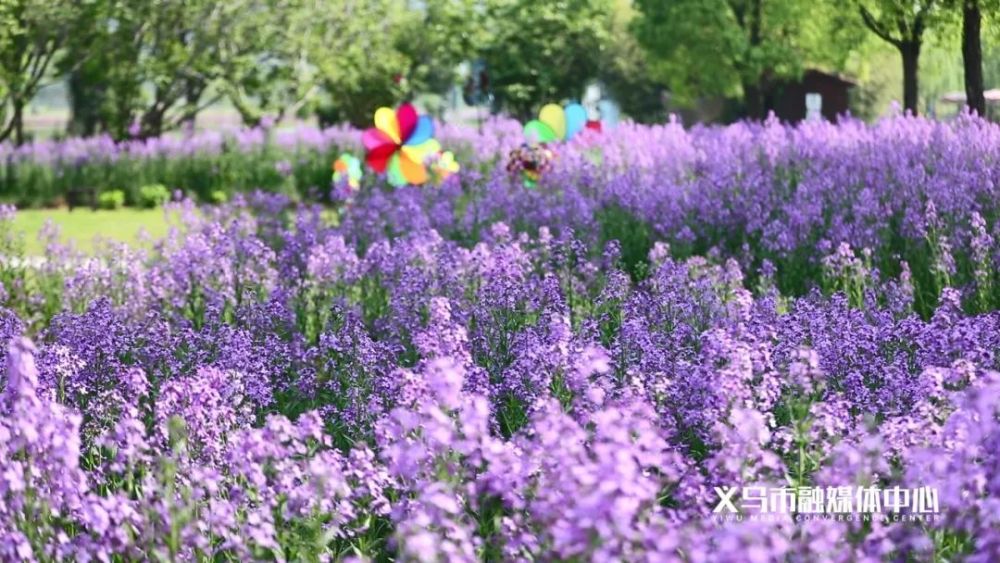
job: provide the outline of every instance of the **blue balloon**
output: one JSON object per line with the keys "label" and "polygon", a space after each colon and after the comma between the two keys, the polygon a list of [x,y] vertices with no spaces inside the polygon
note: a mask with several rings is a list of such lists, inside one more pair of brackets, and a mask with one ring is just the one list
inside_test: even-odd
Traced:
{"label": "blue balloon", "polygon": [[584,129],[587,121],[587,114],[583,106],[577,103],[568,104],[564,109],[566,122],[566,140],[571,139],[575,134]]}
{"label": "blue balloon", "polygon": [[418,145],[432,138],[434,133],[434,127],[432,119],[429,116],[423,115],[418,118],[417,123],[409,138],[405,141],[404,145]]}
{"label": "blue balloon", "polygon": [[620,112],[617,104],[609,100],[601,100],[598,104],[601,120],[605,128],[612,129],[618,124],[620,117]]}

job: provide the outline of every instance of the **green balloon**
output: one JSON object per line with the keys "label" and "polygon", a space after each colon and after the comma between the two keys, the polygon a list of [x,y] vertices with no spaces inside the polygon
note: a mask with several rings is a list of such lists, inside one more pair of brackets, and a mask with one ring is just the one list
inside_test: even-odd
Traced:
{"label": "green balloon", "polygon": [[524,130],[524,135],[535,142],[546,143],[557,140],[555,132],[546,124],[538,120],[532,120],[525,125]]}

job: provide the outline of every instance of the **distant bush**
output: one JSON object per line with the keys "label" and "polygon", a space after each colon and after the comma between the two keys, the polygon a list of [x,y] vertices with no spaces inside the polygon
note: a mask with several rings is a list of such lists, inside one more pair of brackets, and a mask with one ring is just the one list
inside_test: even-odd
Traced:
{"label": "distant bush", "polygon": [[213,190],[209,195],[209,202],[215,204],[219,204],[224,203],[228,201],[228,195],[225,191],[221,190]]}
{"label": "distant bush", "polygon": [[[213,191],[222,189],[227,195],[258,190],[274,192],[290,187],[304,196],[315,188],[324,194],[328,189],[332,172],[330,166],[339,153],[359,150],[360,133],[354,129],[340,128],[321,130],[309,127],[270,134],[258,129],[225,133],[208,131],[178,140],[175,136],[115,142],[108,137],[76,138],[64,141],[39,141],[19,147],[0,142],[0,202],[16,204],[19,208],[44,207],[69,197],[70,192],[82,191],[75,205],[84,206],[96,201],[87,198],[86,190],[107,185],[125,191],[127,205],[143,206],[140,189],[144,186],[159,184],[182,190],[191,198],[201,202],[208,202]],[[286,167],[275,167],[281,161],[291,165],[292,176]]]}
{"label": "distant bush", "polygon": [[99,194],[97,199],[98,207],[102,209],[114,210],[122,208],[125,203],[125,193],[121,190],[110,190]]}
{"label": "distant bush", "polygon": [[153,184],[140,187],[138,191],[137,203],[139,207],[148,209],[160,207],[170,200],[170,192],[168,188],[162,184]]}

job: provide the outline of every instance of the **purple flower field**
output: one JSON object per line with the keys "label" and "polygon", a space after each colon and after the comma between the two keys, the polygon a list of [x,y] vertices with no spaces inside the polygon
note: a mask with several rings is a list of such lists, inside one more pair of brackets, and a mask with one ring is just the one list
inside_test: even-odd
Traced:
{"label": "purple flower field", "polygon": [[[369,173],[358,193],[318,184],[324,202],[250,188],[223,205],[199,207],[191,199],[169,205],[175,226],[168,238],[141,249],[108,244],[94,257],[51,242],[45,263],[27,266],[7,207],[0,218],[0,340],[10,343],[0,382],[0,561],[267,561],[386,560],[427,561],[996,561],[1000,554],[1000,190],[1000,126],[966,116],[947,123],[901,116],[877,122],[810,123],[794,128],[771,122],[708,128],[624,125],[603,135],[588,133],[557,149],[555,167],[531,190],[505,172],[506,154],[522,141],[517,124],[492,121],[481,131],[445,126],[438,137],[464,167],[438,187],[392,189]],[[3,158],[43,184],[86,158],[123,177],[211,162],[283,162],[296,185],[330,173],[328,154],[359,148],[356,130],[293,132],[268,144],[220,149],[209,141],[100,147],[101,140],[19,149]],[[791,496],[754,503],[761,489]]]}

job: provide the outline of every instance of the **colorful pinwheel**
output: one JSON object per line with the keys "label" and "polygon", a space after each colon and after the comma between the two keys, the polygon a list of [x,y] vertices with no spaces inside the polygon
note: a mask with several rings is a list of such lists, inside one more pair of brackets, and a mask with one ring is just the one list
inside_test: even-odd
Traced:
{"label": "colorful pinwheel", "polygon": [[568,141],[587,126],[587,112],[580,104],[574,103],[568,105],[564,108],[556,104],[549,104],[542,107],[539,114],[539,119],[528,122],[524,128],[525,135],[533,142],[544,143],[563,141]]}
{"label": "colorful pinwheel", "polygon": [[375,113],[374,120],[375,126],[364,131],[362,141],[367,151],[366,161],[371,168],[379,173],[386,173],[391,184],[397,187],[409,184],[420,185],[428,181],[429,175],[425,162],[431,156],[440,152],[440,145],[433,137],[434,129],[433,122],[429,116],[418,116],[415,108],[409,103],[402,105],[395,111],[387,107],[379,108]]}
{"label": "colorful pinwheel", "polygon": [[336,184],[346,183],[352,189],[357,191],[360,187],[360,183],[363,173],[360,160],[350,153],[342,153],[333,164],[333,182]]}
{"label": "colorful pinwheel", "polygon": [[431,161],[431,173],[435,183],[439,185],[449,176],[459,171],[460,167],[451,151],[446,151],[441,153]]}

